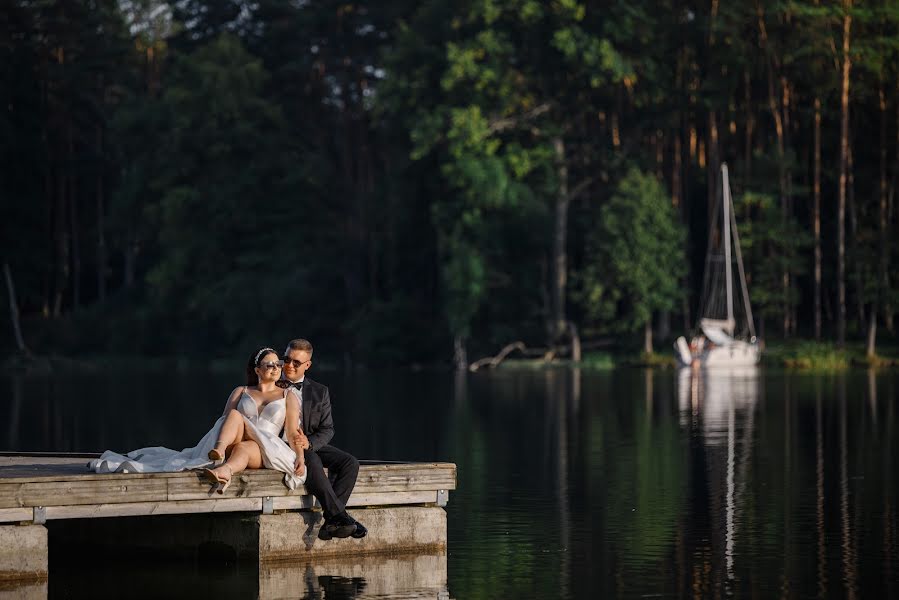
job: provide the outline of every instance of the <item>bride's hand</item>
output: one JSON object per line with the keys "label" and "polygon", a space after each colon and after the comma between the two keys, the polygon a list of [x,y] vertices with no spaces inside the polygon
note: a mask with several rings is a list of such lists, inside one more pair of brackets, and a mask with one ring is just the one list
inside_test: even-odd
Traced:
{"label": "bride's hand", "polygon": [[305,472],[305,464],[303,456],[298,456],[295,461],[294,466],[294,473],[298,476],[302,476]]}

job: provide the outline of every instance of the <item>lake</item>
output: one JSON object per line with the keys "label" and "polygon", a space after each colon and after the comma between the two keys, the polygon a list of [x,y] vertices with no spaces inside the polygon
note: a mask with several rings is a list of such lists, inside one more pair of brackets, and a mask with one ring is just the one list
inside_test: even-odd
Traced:
{"label": "lake", "polygon": [[[452,598],[858,598],[899,598],[899,412],[896,373],[796,374],[769,370],[728,373],[627,369],[600,371],[558,368],[457,374],[437,371],[311,372],[310,376],[330,386],[336,427],[335,445],[365,459],[456,462],[459,483],[447,506],[449,543],[446,557],[410,557],[350,571],[322,569],[274,575],[236,565],[160,565],[118,557],[76,557],[54,552],[51,529],[49,597],[93,597],[181,595],[265,596],[273,577],[280,582],[277,594],[300,598],[404,598],[413,595],[408,588],[392,587],[397,572],[446,568],[447,586],[417,587],[415,597]],[[193,446],[218,416],[231,389],[242,381],[240,363],[229,372],[189,371],[162,374],[144,371],[25,377],[0,376],[4,422],[0,427],[0,450],[86,452],[132,449],[146,445]]]}

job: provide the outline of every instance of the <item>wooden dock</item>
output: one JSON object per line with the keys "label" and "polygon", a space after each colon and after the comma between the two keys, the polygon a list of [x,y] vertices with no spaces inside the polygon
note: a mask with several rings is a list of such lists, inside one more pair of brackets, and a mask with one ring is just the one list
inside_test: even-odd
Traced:
{"label": "wooden dock", "polygon": [[[297,560],[364,554],[385,554],[414,551],[446,551],[446,517],[443,509],[456,485],[456,466],[451,463],[373,463],[363,461],[354,491],[347,505],[351,513],[370,530],[367,538],[320,541],[316,538],[322,519],[313,497],[302,487],[291,491],[282,484],[282,473],[265,469],[245,471],[237,475],[224,495],[212,493],[210,484],[197,472],[130,474],[96,474],[86,468],[90,455],[0,455],[0,580],[47,576],[47,521],[183,515],[177,532],[159,532],[165,519],[128,519],[132,523],[147,523],[147,535],[134,536],[143,543],[164,546],[167,540],[184,544],[215,541],[233,546],[236,555],[254,557],[260,561]],[[191,533],[189,514],[221,522],[221,527],[204,526]],[[194,539],[214,535],[220,529],[222,539]]]}

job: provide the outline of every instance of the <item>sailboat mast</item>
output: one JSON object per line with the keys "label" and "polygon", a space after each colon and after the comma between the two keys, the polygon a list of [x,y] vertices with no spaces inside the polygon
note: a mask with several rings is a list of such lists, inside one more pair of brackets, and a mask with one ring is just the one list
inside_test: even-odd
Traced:
{"label": "sailboat mast", "polygon": [[721,168],[722,174],[723,202],[725,261],[727,313],[728,324],[731,329],[730,333],[733,335],[735,328],[735,323],[733,301],[731,253],[731,215],[730,217],[731,204],[728,171],[726,163],[722,163]]}

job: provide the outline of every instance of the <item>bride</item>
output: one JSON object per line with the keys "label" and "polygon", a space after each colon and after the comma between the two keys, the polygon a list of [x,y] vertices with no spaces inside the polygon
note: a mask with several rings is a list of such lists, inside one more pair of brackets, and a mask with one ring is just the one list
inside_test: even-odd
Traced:
{"label": "bride", "polygon": [[[306,470],[303,451],[299,446],[296,434],[300,432],[301,422],[299,397],[294,388],[283,390],[277,386],[283,364],[276,351],[269,347],[262,347],[250,356],[247,366],[247,385],[236,388],[230,395],[222,415],[196,446],[179,451],[161,447],[140,448],[124,455],[108,451],[89,463],[89,468],[99,473],[121,472],[125,473],[170,472],[201,468],[218,493],[224,493],[234,474],[246,469],[270,468],[285,473],[284,482],[288,488],[295,489],[306,481]],[[288,426],[285,437],[289,442],[289,446],[278,436],[286,422]]]}

